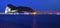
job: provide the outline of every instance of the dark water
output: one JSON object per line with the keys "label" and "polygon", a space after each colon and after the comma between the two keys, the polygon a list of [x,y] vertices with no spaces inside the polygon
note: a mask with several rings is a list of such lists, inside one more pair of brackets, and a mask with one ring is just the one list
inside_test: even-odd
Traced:
{"label": "dark water", "polygon": [[[33,28],[33,25],[34,15],[0,15],[0,28]],[[35,16],[36,22],[36,28],[60,28],[60,15],[37,15]]]}

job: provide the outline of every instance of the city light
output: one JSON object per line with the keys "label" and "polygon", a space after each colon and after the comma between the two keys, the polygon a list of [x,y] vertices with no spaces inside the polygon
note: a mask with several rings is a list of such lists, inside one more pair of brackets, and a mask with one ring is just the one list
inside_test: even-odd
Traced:
{"label": "city light", "polygon": [[38,12],[33,12],[34,15],[38,14],[36,13]]}

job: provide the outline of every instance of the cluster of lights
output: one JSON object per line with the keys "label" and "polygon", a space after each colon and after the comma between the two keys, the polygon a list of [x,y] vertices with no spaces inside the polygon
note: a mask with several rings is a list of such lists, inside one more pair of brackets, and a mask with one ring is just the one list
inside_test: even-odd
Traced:
{"label": "cluster of lights", "polygon": [[41,13],[33,12],[31,13],[0,13],[1,14],[15,14],[13,15],[20,14],[24,14],[28,15],[31,14],[35,15],[39,14],[43,14],[46,15],[44,14],[54,15],[52,14],[60,15],[60,13]]}
{"label": "cluster of lights", "polygon": [[45,14],[54,15],[52,14],[60,15],[60,13],[41,13],[33,12],[33,15],[40,14],[42,14],[47,15]]}
{"label": "cluster of lights", "polygon": [[38,13],[36,12],[31,13],[34,15],[35,15]]}

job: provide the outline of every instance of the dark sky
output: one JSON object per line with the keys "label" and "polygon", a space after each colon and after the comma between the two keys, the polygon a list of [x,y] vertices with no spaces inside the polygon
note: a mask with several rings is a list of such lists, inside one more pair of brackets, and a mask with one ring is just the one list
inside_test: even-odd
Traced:
{"label": "dark sky", "polygon": [[60,0],[0,0],[0,11],[4,11],[7,4],[11,3],[12,4],[16,6],[27,6],[32,8],[37,11],[55,11],[60,10]]}

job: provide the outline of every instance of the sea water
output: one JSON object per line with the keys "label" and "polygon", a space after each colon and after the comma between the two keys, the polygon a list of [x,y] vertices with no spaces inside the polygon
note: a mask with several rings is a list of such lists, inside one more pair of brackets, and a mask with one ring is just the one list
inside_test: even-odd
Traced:
{"label": "sea water", "polygon": [[35,24],[33,22],[35,17],[36,21],[35,19],[36,23],[36,28],[60,28],[60,15],[34,15],[36,16],[32,15],[20,15],[22,14],[16,15],[5,14],[1,15],[3,14],[0,14],[0,28],[33,28],[33,24]]}

